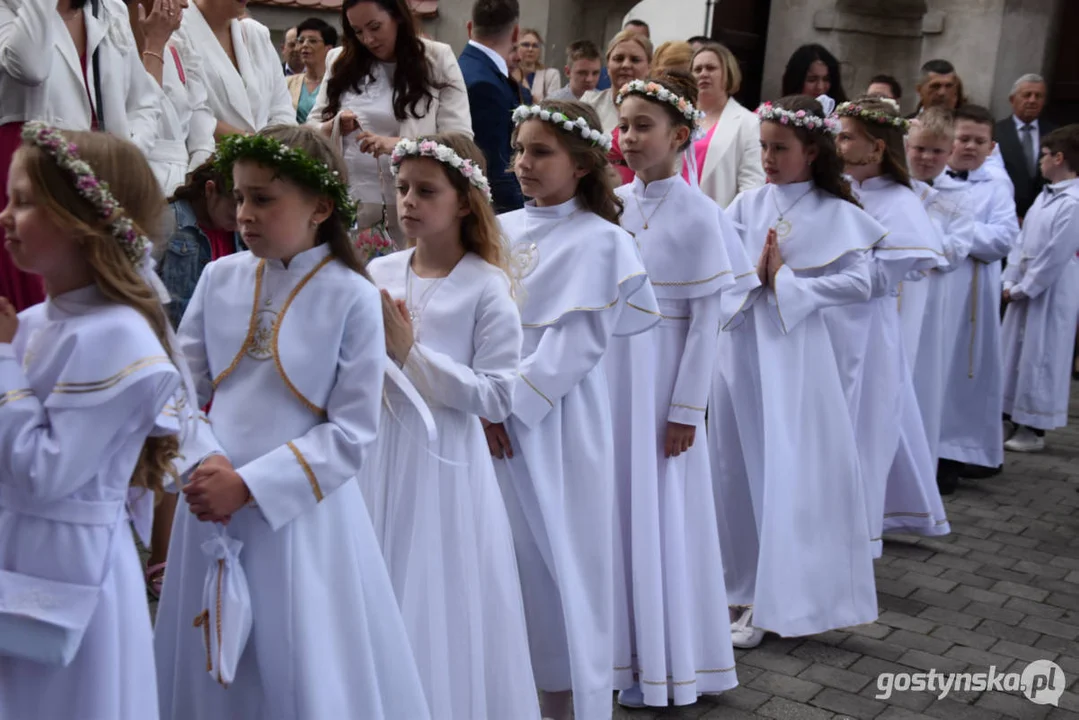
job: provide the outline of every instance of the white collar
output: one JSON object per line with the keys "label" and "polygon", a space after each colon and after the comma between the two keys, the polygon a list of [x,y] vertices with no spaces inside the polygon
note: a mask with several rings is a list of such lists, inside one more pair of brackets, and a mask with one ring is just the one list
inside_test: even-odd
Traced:
{"label": "white collar", "polygon": [[504,76],[509,77],[508,65],[504,57],[489,47],[480,43],[470,39],[467,44],[476,48],[482,52],[493,61]]}
{"label": "white collar", "polygon": [[[1023,121],[1013,114],[1012,118],[1018,131],[1022,131],[1022,129],[1028,124]],[[1039,120],[1037,118],[1029,124],[1035,132],[1040,132]]]}

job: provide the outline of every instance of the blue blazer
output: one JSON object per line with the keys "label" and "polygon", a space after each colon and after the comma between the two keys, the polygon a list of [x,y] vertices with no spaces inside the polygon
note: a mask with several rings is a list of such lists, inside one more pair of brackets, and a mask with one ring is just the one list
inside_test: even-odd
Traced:
{"label": "blue blazer", "polygon": [[487,174],[491,187],[495,211],[500,213],[518,209],[523,206],[523,198],[517,178],[509,169],[512,152],[511,141],[513,129],[512,114],[521,101],[511,82],[488,56],[472,45],[467,45],[458,60],[465,83],[471,111],[472,127],[477,145],[482,149],[487,161]]}

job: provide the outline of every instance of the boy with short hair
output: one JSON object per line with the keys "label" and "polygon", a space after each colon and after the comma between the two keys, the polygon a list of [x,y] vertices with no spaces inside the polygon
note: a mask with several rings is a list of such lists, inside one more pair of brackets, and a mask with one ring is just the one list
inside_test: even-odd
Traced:
{"label": "boy with short hair", "polygon": [[[929,272],[924,281],[928,291],[920,330],[916,339],[904,334],[905,347],[915,358],[910,361],[916,391],[930,448],[934,461],[938,460],[945,388],[956,347],[955,339],[960,321],[958,309],[949,309],[949,279],[944,273],[952,272],[965,262],[973,240],[974,228],[973,217],[958,204],[933,187],[937,177],[945,171],[954,144],[955,132],[953,114],[942,108],[928,108],[912,123],[906,142],[908,164],[914,189],[940,233],[948,265]],[[901,304],[900,314],[906,328],[907,304]]]}
{"label": "boy with short hair", "polygon": [[579,40],[569,45],[567,49],[567,63],[565,69],[565,73],[568,79],[567,85],[548,95],[548,99],[565,100],[579,100],[585,92],[596,89],[599,82],[603,59],[600,50],[591,40]]}
{"label": "boy with short hair", "polygon": [[1003,327],[1004,343],[1004,411],[1018,427],[1004,445],[1008,451],[1035,452],[1044,449],[1044,431],[1067,425],[1070,384],[1070,366],[1079,307],[1079,186],[1076,171],[1079,167],[1079,125],[1070,125],[1054,131],[1041,139],[1040,170],[1048,183],[1029,209],[1017,244],[1009,256],[1003,279],[1003,299],[1007,306]]}
{"label": "boy with short hair", "polygon": [[997,472],[1003,463],[1003,429],[1000,419],[1003,409],[1003,374],[999,315],[1000,305],[1001,260],[1011,252],[1020,230],[1011,185],[984,164],[994,148],[993,135],[994,118],[986,108],[966,104],[956,110],[955,141],[946,171],[935,180],[933,187],[973,216],[974,232],[969,254],[948,277],[948,311],[958,317],[954,354],[946,383],[941,432],[938,479],[942,492],[954,490],[958,477],[987,477]]}

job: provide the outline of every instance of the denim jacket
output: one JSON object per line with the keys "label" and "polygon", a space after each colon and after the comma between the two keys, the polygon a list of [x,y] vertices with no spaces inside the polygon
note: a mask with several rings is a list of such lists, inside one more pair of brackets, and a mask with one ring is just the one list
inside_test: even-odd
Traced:
{"label": "denim jacket", "polygon": [[[194,210],[188,201],[176,200],[169,204],[175,215],[176,228],[157,267],[157,271],[172,298],[167,310],[174,328],[178,327],[204,268],[211,261],[212,253],[210,240],[198,225]],[[237,233],[234,241],[237,251],[245,249]]]}

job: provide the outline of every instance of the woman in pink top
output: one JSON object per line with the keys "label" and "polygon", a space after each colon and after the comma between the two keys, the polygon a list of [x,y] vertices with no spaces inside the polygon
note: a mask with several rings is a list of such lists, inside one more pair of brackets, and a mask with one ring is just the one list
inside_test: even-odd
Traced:
{"label": "woman in pink top", "polygon": [[692,63],[692,72],[697,82],[699,94],[698,108],[706,114],[700,126],[705,135],[694,144],[694,156],[701,190],[725,209],[740,192],[766,184],[760,154],[759,118],[731,97],[740,89],[741,75],[737,61],[729,49],[717,43],[707,43],[695,52]]}

